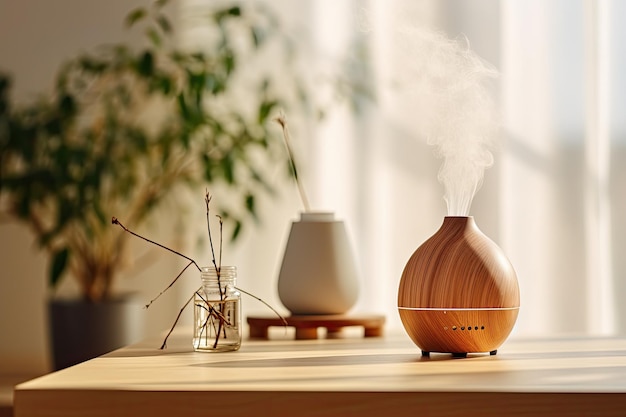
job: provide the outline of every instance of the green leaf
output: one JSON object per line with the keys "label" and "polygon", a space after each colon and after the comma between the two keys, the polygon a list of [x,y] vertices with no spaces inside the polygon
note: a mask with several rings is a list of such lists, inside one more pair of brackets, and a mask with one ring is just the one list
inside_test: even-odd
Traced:
{"label": "green leaf", "polygon": [[211,183],[213,180],[213,176],[212,171],[213,165],[208,155],[204,154],[203,153],[202,158],[202,159],[204,167],[204,178],[207,183]]}
{"label": "green leaf", "polygon": [[238,6],[234,6],[224,10],[217,11],[214,16],[215,20],[220,24],[222,20],[227,17],[236,17],[241,16],[241,8]]}
{"label": "green leaf", "polygon": [[146,35],[150,40],[155,47],[159,47],[162,45],[162,41],[161,37],[158,33],[154,27],[151,27],[146,30]]}
{"label": "green leaf", "polygon": [[143,8],[137,8],[132,11],[126,16],[125,21],[125,25],[128,27],[132,27],[133,25],[147,16],[147,11]]}
{"label": "green leaf", "polygon": [[245,203],[246,209],[252,216],[256,218],[256,211],[255,196],[252,194],[247,194],[245,197]]}
{"label": "green leaf", "polygon": [[224,82],[214,74],[210,73],[206,73],[205,89],[214,95],[218,95],[220,93],[225,90],[226,86]]}
{"label": "green leaf", "polygon": [[185,97],[181,92],[178,96],[178,106],[181,113],[184,119],[189,120],[191,116],[190,113],[189,109],[186,102]]}
{"label": "green leaf", "polygon": [[68,248],[64,248],[52,254],[52,260],[49,277],[49,282],[50,286],[54,288],[58,283],[67,265],[69,259],[70,253]]}
{"label": "green leaf", "polygon": [[156,79],[155,82],[158,89],[162,91],[163,94],[167,96],[168,95],[173,91],[173,84],[172,80],[168,77],[167,76],[163,76]]}
{"label": "green leaf", "polygon": [[234,6],[227,10],[228,15],[233,16],[241,16],[241,8],[238,6]]}
{"label": "green leaf", "polygon": [[86,71],[96,73],[94,74],[99,74],[103,72],[108,68],[108,64],[106,62],[100,61],[92,57],[88,56],[84,56],[79,59],[78,63],[81,68]]}
{"label": "green leaf", "polygon": [[64,94],[59,101],[59,109],[63,117],[72,116],[75,112],[76,108],[76,104],[74,98],[68,94]]}
{"label": "green leaf", "polygon": [[227,9],[221,10],[219,10],[213,14],[213,18],[214,18],[216,23],[221,26],[226,18],[231,17],[237,17],[241,16],[241,7],[237,6],[235,6]]}
{"label": "green leaf", "polygon": [[140,74],[147,77],[152,75],[154,71],[154,57],[150,51],[145,51],[142,55],[138,63],[138,67],[137,68]]}
{"label": "green leaf", "polygon": [[192,91],[202,91],[205,87],[207,81],[206,78],[206,73],[202,72],[189,72],[189,76],[188,81],[189,86]]}
{"label": "green leaf", "polygon": [[278,104],[275,100],[269,100],[271,101],[264,100],[261,104],[259,108],[258,115],[258,120],[259,124],[262,124],[266,122],[273,108]]}
{"label": "green leaf", "polygon": [[234,184],[234,162],[231,156],[230,155],[226,155],[221,161],[221,162],[224,178],[228,184]]}
{"label": "green leaf", "polygon": [[250,29],[253,43],[254,47],[258,49],[263,43],[266,38],[266,34],[263,28],[258,27],[253,25]]}
{"label": "green leaf", "polygon": [[240,220],[236,220],[235,223],[235,225],[233,231],[231,235],[231,240],[234,241],[237,239],[241,232],[242,228],[242,223]]}
{"label": "green leaf", "polygon": [[53,136],[61,134],[62,130],[62,124],[60,118],[55,117],[47,121],[44,127],[48,135]]}
{"label": "green leaf", "polygon": [[223,59],[223,63],[225,70],[226,74],[230,75],[234,70],[235,68],[236,63],[235,56],[232,52],[233,51],[230,51],[224,55]]}
{"label": "green leaf", "polygon": [[158,25],[164,33],[171,33],[172,31],[172,26],[171,24],[165,15],[159,15],[156,20]]}

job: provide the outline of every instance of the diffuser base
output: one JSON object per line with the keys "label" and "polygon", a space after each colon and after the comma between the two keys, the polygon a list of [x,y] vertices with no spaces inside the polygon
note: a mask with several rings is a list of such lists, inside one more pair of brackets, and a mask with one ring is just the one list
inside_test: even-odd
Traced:
{"label": "diffuser base", "polygon": [[[466,352],[455,352],[451,353],[454,358],[463,358],[467,357],[468,353]],[[432,352],[422,350],[422,352],[421,352],[423,357],[429,357],[431,353]],[[492,356],[497,354],[497,350],[493,350],[488,353]]]}
{"label": "diffuser base", "polygon": [[407,308],[399,307],[399,314],[406,331],[416,345],[424,352],[433,352],[459,354],[493,352],[506,340],[516,320],[518,313],[519,307],[503,308]]}

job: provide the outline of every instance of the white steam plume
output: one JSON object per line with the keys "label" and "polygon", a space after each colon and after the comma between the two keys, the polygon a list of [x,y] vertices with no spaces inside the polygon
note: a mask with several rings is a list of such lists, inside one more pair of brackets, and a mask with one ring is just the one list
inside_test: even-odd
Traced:
{"label": "white steam plume", "polygon": [[394,42],[398,53],[402,54],[399,59],[405,67],[400,70],[402,86],[408,86],[415,119],[422,134],[426,136],[429,144],[435,146],[435,154],[443,160],[438,177],[445,189],[445,198],[450,216],[468,216],[473,197],[482,184],[484,170],[494,162],[490,150],[497,132],[497,120],[494,103],[487,85],[488,80],[496,76],[497,72],[470,49],[467,39],[453,40],[434,30],[404,27],[396,30]]}

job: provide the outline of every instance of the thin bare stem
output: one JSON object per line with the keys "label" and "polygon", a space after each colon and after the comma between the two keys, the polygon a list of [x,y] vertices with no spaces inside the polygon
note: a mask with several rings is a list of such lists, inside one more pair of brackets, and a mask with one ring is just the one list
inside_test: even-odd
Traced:
{"label": "thin bare stem", "polygon": [[218,277],[218,282],[219,280],[220,269],[217,265],[211,231],[210,222],[210,205],[211,197],[207,189],[205,196],[206,213],[207,225],[208,234],[210,246],[212,257],[212,261],[217,273]]}
{"label": "thin bare stem", "polygon": [[276,310],[269,304],[260,298],[238,287],[235,287],[237,290],[255,299],[263,304],[271,310],[280,318],[283,323],[284,326],[288,326],[288,323],[286,319]]}
{"label": "thin bare stem", "polygon": [[187,269],[188,267],[192,265],[192,262],[189,262],[176,277],[172,282],[145,306],[147,310],[152,304],[154,302],[162,295],[171,287],[174,285],[174,284],[182,275]]}
{"label": "thin bare stem", "polygon": [[[212,256],[212,261],[216,271],[218,288],[220,296],[220,301],[223,301],[224,299],[226,288],[222,289],[221,282],[221,262],[222,240],[222,219],[219,215],[220,225],[220,241],[219,264],[215,255],[215,251],[212,237],[210,223],[210,205],[211,197],[207,189],[205,196],[206,213],[207,225],[210,247]],[[224,321],[220,319],[218,324],[218,328],[216,332],[216,336],[214,341],[213,348],[217,347],[222,329],[223,327],[226,333],[226,329],[224,325]],[[224,305],[220,302],[219,307],[221,311],[224,307]]]}
{"label": "thin bare stem", "polygon": [[305,211],[310,211],[310,205],[303,185],[301,181],[296,168],[296,164],[293,149],[292,149],[290,136],[285,115],[281,113],[281,115],[274,119],[281,127],[283,132],[283,136],[285,144],[288,154],[290,163],[299,193],[302,202],[304,207]]}
{"label": "thin bare stem", "polygon": [[167,346],[167,341],[177,324],[184,310],[189,304],[193,299],[195,294],[199,292],[201,289],[200,287],[186,302],[179,312],[174,322],[164,340],[160,348],[162,350],[166,348]]}
{"label": "thin bare stem", "polygon": [[[210,306],[207,301],[203,299],[204,303],[208,304],[209,308],[199,303],[194,305],[198,308],[204,309],[207,313],[207,317],[202,324],[201,331],[199,335],[198,340],[202,338],[204,333],[205,340],[205,344],[208,339],[209,331],[207,330],[210,321],[212,327],[214,331],[220,331],[216,329],[215,322],[213,319],[215,317],[219,320],[220,326],[222,322],[231,327],[232,323],[212,306]],[[217,346],[214,344],[214,348]]]}
{"label": "thin bare stem", "polygon": [[198,270],[201,271],[201,269],[194,260],[187,256],[181,253],[156,242],[146,238],[126,228],[116,217],[112,217],[112,224],[120,226],[123,230],[129,233],[146,241],[162,248],[182,257],[190,261],[194,265],[195,265]]}
{"label": "thin bare stem", "polygon": [[[216,308],[212,306],[208,309],[205,307],[201,307],[208,311],[209,317],[214,317],[225,323],[227,325],[232,325],[231,321],[226,318],[223,314],[223,313],[218,310],[214,309]],[[197,306],[202,306],[199,304],[197,304]]]}
{"label": "thin bare stem", "polygon": [[222,262],[222,258],[223,238],[223,220],[221,216],[217,215],[216,218],[217,216],[219,220],[220,234],[220,241],[219,254],[219,258],[218,262],[220,270],[221,270]]}

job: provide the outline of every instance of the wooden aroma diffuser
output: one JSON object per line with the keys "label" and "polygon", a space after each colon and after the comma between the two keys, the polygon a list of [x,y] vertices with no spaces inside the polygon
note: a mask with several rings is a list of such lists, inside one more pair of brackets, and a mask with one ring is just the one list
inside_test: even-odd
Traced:
{"label": "wooden aroma diffuser", "polygon": [[478,229],[472,217],[451,217],[445,217],[442,227],[414,252],[404,269],[399,286],[398,301],[399,314],[406,331],[417,346],[421,348],[423,356],[434,352],[444,352],[463,357],[472,352],[489,352],[493,355],[508,336],[516,321],[519,308],[519,289],[514,269],[499,247]]}

